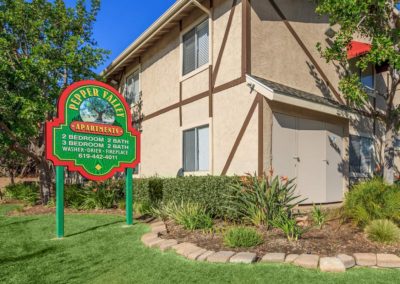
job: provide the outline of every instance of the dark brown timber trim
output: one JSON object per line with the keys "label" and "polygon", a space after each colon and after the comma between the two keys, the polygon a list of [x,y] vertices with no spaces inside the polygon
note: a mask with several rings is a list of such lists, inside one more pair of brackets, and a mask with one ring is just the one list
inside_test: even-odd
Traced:
{"label": "dark brown timber trim", "polygon": [[278,6],[275,2],[274,0],[269,0],[270,3],[276,12],[280,17],[283,21],[289,31],[307,56],[318,72],[329,88],[335,96],[338,101],[342,104],[345,104],[340,95],[332,85],[331,83],[323,71],[309,51],[292,26]]}
{"label": "dark brown timber trim", "polygon": [[[209,91],[206,91],[191,97],[182,101],[171,105],[161,109],[148,115],[147,114],[143,120],[144,121],[145,121],[153,118],[168,112],[176,108],[178,108],[182,106],[209,96]],[[235,86],[240,84],[244,82],[242,78],[238,78],[219,86],[214,89],[213,94],[215,94]]]}
{"label": "dark brown timber trim", "polygon": [[258,103],[258,175],[262,177],[264,170],[263,166],[264,162],[263,152],[264,154],[264,141],[263,136],[264,138],[264,126],[263,121],[264,123],[263,112],[263,105],[264,99],[262,95],[258,94],[257,93]]}
{"label": "dark brown timber trim", "polygon": [[242,52],[241,73],[243,78],[247,72],[247,61],[248,41],[248,27],[247,29],[248,23],[248,0],[242,0]]}
{"label": "dark brown timber trim", "polygon": [[179,108],[179,118],[180,126],[181,128],[183,123],[182,114],[182,82],[180,82],[179,85],[179,105],[180,103]]}
{"label": "dark brown timber trim", "polygon": [[213,117],[213,94],[212,77],[212,65],[210,65],[209,68],[209,117]]}
{"label": "dark brown timber trim", "polygon": [[151,119],[160,115],[168,112],[175,109],[195,101],[199,100],[208,96],[209,96],[209,94],[208,90],[197,95],[181,101],[181,102],[176,103],[164,108],[145,116],[146,117],[142,120],[145,121]]}
{"label": "dark brown timber trim", "polygon": [[216,77],[217,77],[221,62],[222,58],[222,56],[224,52],[228,37],[231,27],[234,14],[236,5],[237,5],[237,0],[233,0],[232,7],[229,16],[226,29],[223,38],[222,42],[215,65],[215,67],[212,73],[213,73],[212,82],[212,86],[215,87],[216,81]]}
{"label": "dark brown timber trim", "polygon": [[227,160],[223,169],[221,175],[226,175],[227,172],[230,166],[234,156],[242,139],[251,119],[254,113],[255,109],[259,102],[259,97],[258,99],[257,95],[253,102],[247,115],[243,124],[235,141]]}

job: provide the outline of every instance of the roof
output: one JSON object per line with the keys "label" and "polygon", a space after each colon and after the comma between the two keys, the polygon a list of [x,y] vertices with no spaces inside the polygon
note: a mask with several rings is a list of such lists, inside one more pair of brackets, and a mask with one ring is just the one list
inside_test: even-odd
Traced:
{"label": "roof", "polygon": [[146,49],[152,45],[178,23],[183,17],[187,16],[189,11],[195,7],[199,8],[205,12],[209,13],[209,10],[200,3],[203,0],[177,0],[171,7],[144,32],[118,56],[117,56],[113,62],[100,73],[109,78],[116,74],[130,64],[143,53]]}
{"label": "roof", "polygon": [[347,107],[332,99],[325,97],[320,96],[313,94],[300,90],[275,82],[262,78],[252,75],[247,75],[256,80],[266,86],[274,92],[287,96],[294,97],[309,101],[315,103],[321,104],[336,108],[347,109]]}

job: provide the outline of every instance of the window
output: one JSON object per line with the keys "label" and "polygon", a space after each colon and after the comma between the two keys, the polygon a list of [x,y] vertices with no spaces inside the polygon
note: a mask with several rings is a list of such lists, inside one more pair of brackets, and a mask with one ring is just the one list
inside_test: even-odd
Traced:
{"label": "window", "polygon": [[372,173],[373,165],[373,140],[370,138],[358,136],[350,135],[350,147],[349,151],[350,157],[350,172],[352,173],[368,175]]}
{"label": "window", "polygon": [[139,99],[139,91],[140,93],[139,84],[139,71],[136,71],[131,75],[126,78],[126,85],[125,89],[124,96],[129,106],[130,105],[136,103]]}
{"label": "window", "polygon": [[367,89],[374,90],[375,86],[374,70],[374,66],[373,65],[369,65],[363,72],[360,68],[359,71],[360,79],[363,86],[367,88]]}
{"label": "window", "polygon": [[183,37],[183,75],[185,75],[205,64],[209,62],[209,28],[208,19],[186,33]]}
{"label": "window", "polygon": [[183,168],[185,172],[204,171],[208,171],[209,167],[209,129],[208,125],[187,130],[183,132]]}

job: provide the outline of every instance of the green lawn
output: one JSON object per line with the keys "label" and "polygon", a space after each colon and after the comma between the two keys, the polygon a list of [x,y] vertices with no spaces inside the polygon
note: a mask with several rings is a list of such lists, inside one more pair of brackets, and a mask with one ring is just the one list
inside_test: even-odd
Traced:
{"label": "green lawn", "polygon": [[6,217],[5,213],[16,208],[10,205],[0,205],[0,283],[325,283],[399,283],[400,275],[400,270],[353,269],[343,274],[327,274],[316,271],[305,270],[289,265],[271,265],[261,264],[251,265],[198,263],[193,261],[189,261],[171,252],[162,253],[157,250],[144,247],[140,241],[140,236],[149,230],[145,224],[136,224],[130,228],[123,228],[124,217],[105,215],[66,215],[66,238],[62,240],[53,240],[55,228],[54,215],[15,217]]}

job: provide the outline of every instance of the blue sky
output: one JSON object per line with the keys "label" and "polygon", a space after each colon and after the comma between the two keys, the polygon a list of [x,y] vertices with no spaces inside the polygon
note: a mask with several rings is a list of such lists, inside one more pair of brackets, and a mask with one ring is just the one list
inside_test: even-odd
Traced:
{"label": "blue sky", "polygon": [[[95,71],[100,72],[111,63],[112,60],[116,57],[138,37],[160,16],[176,1],[174,0],[147,0],[143,1],[135,0],[101,0],[101,9],[97,18],[97,21],[94,26],[94,37],[97,41],[100,47],[111,50],[111,54],[106,62]],[[77,0],[64,0],[68,6],[74,6]]]}

